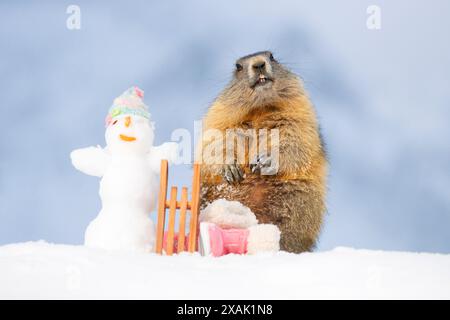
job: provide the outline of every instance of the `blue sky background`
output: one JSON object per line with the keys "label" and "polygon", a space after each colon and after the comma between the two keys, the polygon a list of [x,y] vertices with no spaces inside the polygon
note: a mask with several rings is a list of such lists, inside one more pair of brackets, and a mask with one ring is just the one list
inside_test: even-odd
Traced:
{"label": "blue sky background", "polygon": [[[75,148],[104,143],[104,117],[113,99],[133,84],[143,88],[155,122],[157,143],[169,140],[171,132],[178,127],[193,130],[193,121],[200,118],[230,77],[236,58],[259,50],[272,49],[275,56],[302,77],[316,107],[328,146],[331,163],[329,181],[328,212],[318,249],[325,250],[338,246],[377,249],[450,252],[450,97],[449,1],[371,1],[351,0],[335,1],[204,1],[175,1],[152,4],[148,1],[52,1],[2,1],[0,5],[0,82],[2,125],[0,140],[0,244],[42,239],[58,243],[82,244],[85,227],[99,212],[98,179],[78,172],[71,165],[68,153]],[[380,5],[382,12],[382,29],[375,31],[366,29],[367,7],[372,4]],[[71,31],[66,28],[66,7],[75,3],[81,7],[81,30]],[[171,183],[190,184],[190,166],[177,166],[172,171]]]}

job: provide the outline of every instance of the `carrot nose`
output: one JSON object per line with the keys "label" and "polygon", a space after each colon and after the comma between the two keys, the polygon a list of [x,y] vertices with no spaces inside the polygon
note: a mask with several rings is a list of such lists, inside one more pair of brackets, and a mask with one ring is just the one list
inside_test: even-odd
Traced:
{"label": "carrot nose", "polygon": [[130,126],[131,122],[131,117],[129,116],[128,115],[125,119],[125,126],[128,127]]}

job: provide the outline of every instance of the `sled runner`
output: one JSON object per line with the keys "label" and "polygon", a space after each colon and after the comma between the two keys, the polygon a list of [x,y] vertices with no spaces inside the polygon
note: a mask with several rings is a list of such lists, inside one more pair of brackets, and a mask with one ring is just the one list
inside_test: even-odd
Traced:
{"label": "sled runner", "polygon": [[[158,202],[158,213],[156,240],[156,253],[163,254],[163,246],[167,255],[172,255],[174,252],[179,253],[184,251],[193,252],[197,250],[198,216],[199,212],[200,178],[200,164],[193,164],[192,194],[190,202],[188,199],[188,188],[184,186],[181,190],[181,194],[180,201],[177,200],[177,196],[178,190],[176,186],[171,187],[169,201],[167,198],[168,176],[168,160],[161,160],[160,186]],[[179,230],[177,236],[175,232],[175,221],[177,208],[179,211]],[[186,215],[190,211],[189,228],[189,234],[185,235],[186,221]],[[166,209],[169,209],[167,232],[165,231]]]}

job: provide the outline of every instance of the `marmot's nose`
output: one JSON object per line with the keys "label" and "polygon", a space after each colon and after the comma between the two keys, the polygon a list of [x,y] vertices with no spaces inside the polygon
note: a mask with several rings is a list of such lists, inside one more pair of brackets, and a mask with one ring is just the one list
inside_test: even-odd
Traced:
{"label": "marmot's nose", "polygon": [[265,65],[266,65],[265,61],[258,61],[254,63],[252,67],[256,70],[263,71],[265,69]]}

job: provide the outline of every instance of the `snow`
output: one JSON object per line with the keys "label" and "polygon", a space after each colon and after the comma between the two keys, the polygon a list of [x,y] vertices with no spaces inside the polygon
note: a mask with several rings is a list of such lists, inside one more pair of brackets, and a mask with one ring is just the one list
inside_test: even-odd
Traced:
{"label": "snow", "polygon": [[79,246],[52,244],[41,241],[6,245],[0,247],[0,299],[30,298],[47,299],[53,298],[68,299],[109,299],[113,298],[134,299],[294,299],[332,298],[407,299],[450,299],[450,254],[441,254],[375,251],[340,248],[325,252],[294,254],[284,252],[250,256],[231,255],[218,258],[202,257],[198,255],[181,254],[170,257],[153,254],[112,252]]}

